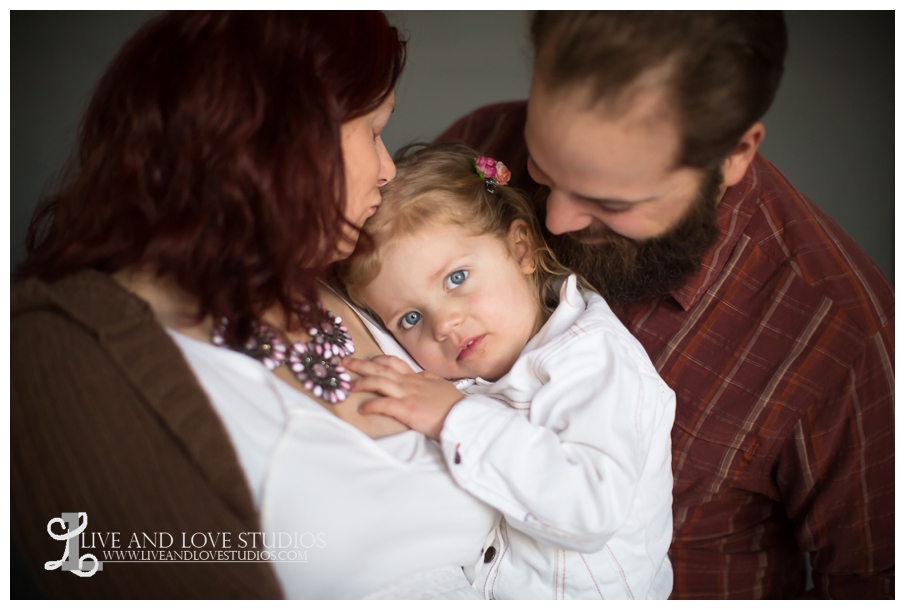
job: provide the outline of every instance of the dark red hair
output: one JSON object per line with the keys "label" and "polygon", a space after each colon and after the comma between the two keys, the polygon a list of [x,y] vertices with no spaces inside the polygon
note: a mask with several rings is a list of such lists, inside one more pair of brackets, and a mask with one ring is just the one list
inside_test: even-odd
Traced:
{"label": "dark red hair", "polygon": [[51,281],[89,267],[110,273],[126,268],[146,267],[173,278],[198,300],[200,316],[226,317],[239,338],[247,334],[252,319],[276,303],[288,311],[300,301],[316,299],[315,290],[343,233],[345,184],[340,125],[377,108],[392,91],[404,66],[405,44],[382,12],[341,12],[168,13],[146,24],[124,45],[100,81],[82,123],[78,146],[56,194],[38,207],[25,240],[28,256],[18,273]]}

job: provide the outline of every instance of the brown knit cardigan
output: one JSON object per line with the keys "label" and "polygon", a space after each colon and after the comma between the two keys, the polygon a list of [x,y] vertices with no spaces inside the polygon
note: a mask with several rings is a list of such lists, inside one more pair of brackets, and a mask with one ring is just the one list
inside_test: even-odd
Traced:
{"label": "brown knit cardigan", "polygon": [[[239,533],[260,531],[259,519],[236,455],[224,427],[173,341],[156,321],[148,306],[103,273],[86,270],[52,284],[33,279],[24,281],[13,292],[11,307],[11,519],[13,535],[46,596],[70,598],[279,598],[283,592],[269,563],[105,563],[102,571],[90,577],[45,568],[45,562],[60,560],[65,544],[47,535],[48,521],[64,512],[87,512],[86,534],[120,532],[120,548],[126,548],[132,534],[167,532],[176,539],[170,550],[182,550],[181,534],[230,532],[234,550]],[[99,551],[82,547],[81,554]]]}

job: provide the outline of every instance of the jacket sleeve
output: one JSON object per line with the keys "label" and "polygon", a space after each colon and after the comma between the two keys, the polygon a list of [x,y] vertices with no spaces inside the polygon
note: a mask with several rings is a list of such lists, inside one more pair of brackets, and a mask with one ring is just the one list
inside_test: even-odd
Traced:
{"label": "jacket sleeve", "polygon": [[796,533],[800,547],[810,554],[816,595],[821,598],[894,598],[895,499],[894,364],[892,360],[893,322],[891,318],[886,328],[867,340],[864,350],[853,362],[844,378],[827,386],[821,400],[800,419],[781,449],[777,478],[789,517],[797,524]]}
{"label": "jacket sleeve", "polygon": [[[158,562],[118,563],[90,543],[92,533],[107,536],[107,548],[114,532],[122,550],[149,548],[143,537],[165,532],[174,538],[171,550],[182,550],[182,534],[230,532],[234,541],[239,533],[257,527],[250,495],[240,490],[245,484],[223,432],[216,432],[219,421],[174,345],[170,365],[149,373],[169,404],[195,432],[199,445],[175,435],[150,406],[148,395],[134,383],[104,347],[104,338],[55,311],[35,311],[14,317],[11,330],[11,516],[14,536],[30,569],[46,596],[66,598],[225,598],[282,597],[280,586],[269,563],[192,563]],[[66,512],[84,512],[88,517],[81,554],[92,553],[104,564],[102,570],[87,578],[44,565],[62,558],[65,544],[48,536],[48,522]],[[225,501],[218,482],[203,474],[192,455],[200,451],[223,465],[223,475],[240,475],[233,485],[248,497],[244,504]],[[137,534],[140,547],[132,544],[131,535]],[[216,436],[220,443],[202,441]],[[206,417],[192,420],[194,412]]]}
{"label": "jacket sleeve", "polygon": [[[457,403],[448,416],[440,439],[453,478],[465,489],[502,512],[512,526],[541,541],[562,548],[584,552],[599,551],[627,517],[647,460],[659,460],[667,473],[671,473],[669,433],[674,414],[674,395],[650,367],[644,368],[621,338],[600,329],[562,342],[536,362],[536,373],[543,384],[532,398],[528,411],[514,409],[487,395],[470,396]],[[671,474],[667,475],[666,485],[671,487]]]}

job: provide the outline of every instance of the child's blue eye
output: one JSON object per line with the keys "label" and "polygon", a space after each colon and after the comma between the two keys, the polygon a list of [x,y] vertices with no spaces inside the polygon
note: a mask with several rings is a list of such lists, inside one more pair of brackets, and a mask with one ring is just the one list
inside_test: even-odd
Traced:
{"label": "child's blue eye", "polygon": [[406,330],[410,329],[419,322],[421,318],[421,314],[417,312],[412,311],[404,314],[400,320],[400,326]]}
{"label": "child's blue eye", "polygon": [[464,270],[459,270],[452,273],[447,277],[446,282],[446,289],[453,290],[464,282],[468,275],[468,271]]}

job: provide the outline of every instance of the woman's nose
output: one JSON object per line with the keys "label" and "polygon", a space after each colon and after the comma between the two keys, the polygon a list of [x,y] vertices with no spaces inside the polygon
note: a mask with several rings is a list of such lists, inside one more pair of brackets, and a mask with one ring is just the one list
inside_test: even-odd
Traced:
{"label": "woman's nose", "polygon": [[381,137],[379,141],[380,172],[379,171],[378,187],[381,187],[394,179],[396,174],[396,170],[395,165]]}
{"label": "woman's nose", "polygon": [[546,206],[546,227],[555,235],[579,231],[589,226],[594,219],[578,207],[571,199],[569,195],[557,189],[552,189],[547,199]]}

